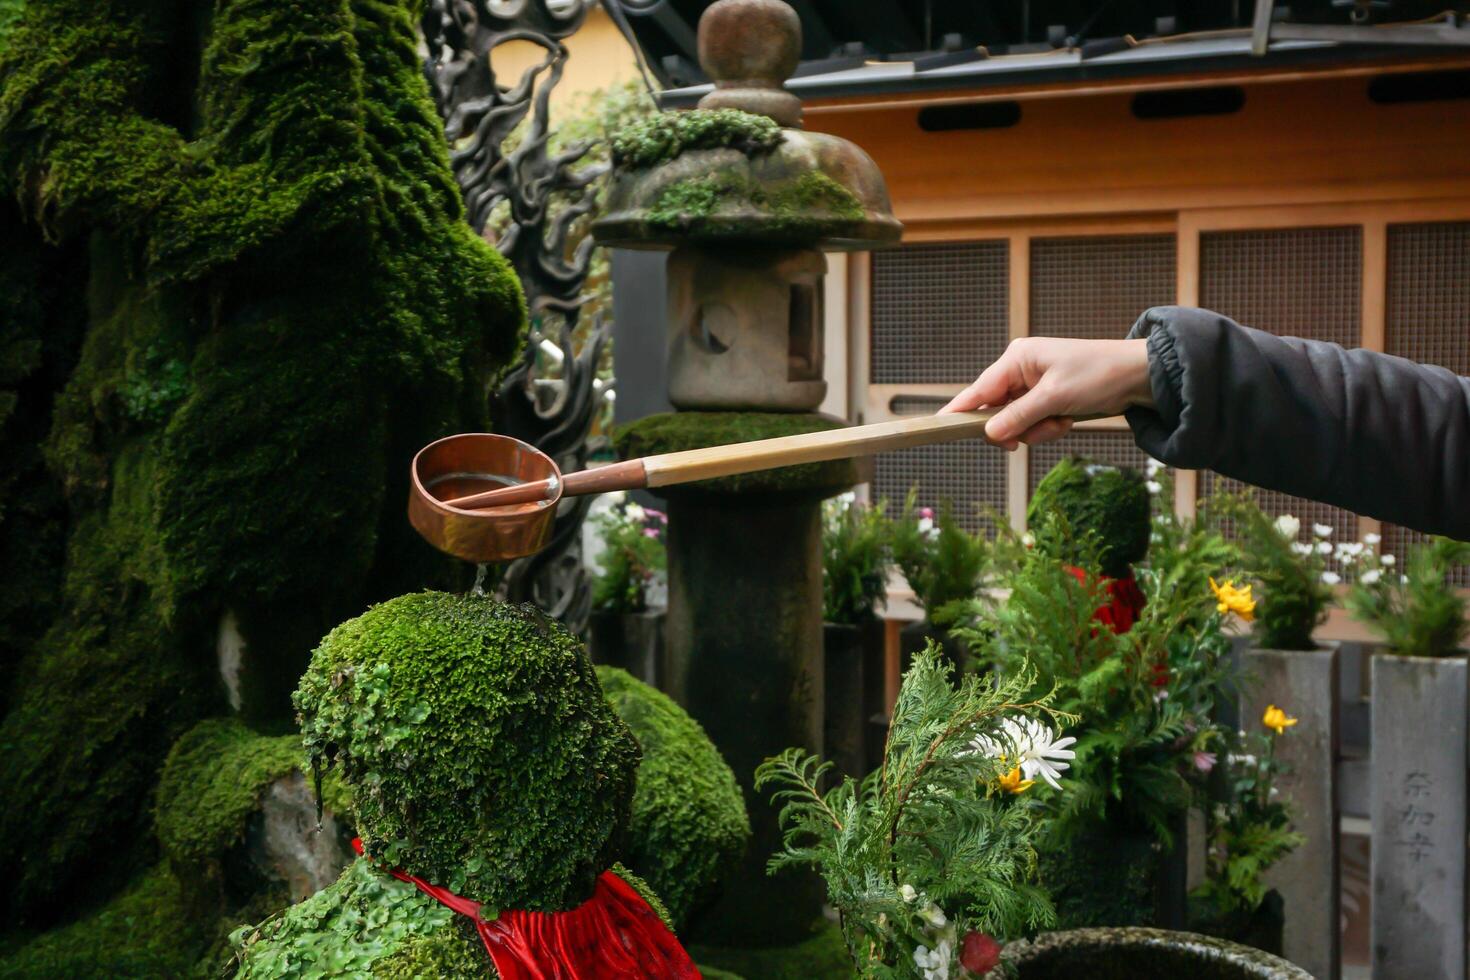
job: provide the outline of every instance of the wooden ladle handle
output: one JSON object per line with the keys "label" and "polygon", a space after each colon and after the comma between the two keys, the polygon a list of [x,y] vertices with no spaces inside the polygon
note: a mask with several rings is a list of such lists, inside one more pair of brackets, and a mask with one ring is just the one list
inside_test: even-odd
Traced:
{"label": "wooden ladle handle", "polygon": [[[940,415],[926,415],[865,425],[650,456],[565,475],[563,497],[621,490],[663,487],[801,464],[857,457],[905,448],[943,443],[984,436],[984,427],[996,412],[988,410]],[[450,506],[469,510],[542,500],[551,495],[549,480],[494,490],[445,502]],[[1078,416],[1077,422],[1104,416]]]}

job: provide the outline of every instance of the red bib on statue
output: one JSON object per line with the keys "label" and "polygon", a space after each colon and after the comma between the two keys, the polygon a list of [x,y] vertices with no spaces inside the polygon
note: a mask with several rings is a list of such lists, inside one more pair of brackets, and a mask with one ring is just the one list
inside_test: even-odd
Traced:
{"label": "red bib on statue", "polygon": [[[597,880],[592,897],[576,909],[560,912],[504,910],[488,922],[480,918],[480,904],[452,893],[394,868],[390,874],[413,885],[455,912],[470,918],[502,980],[698,980],[700,974],[678,940],[637,892],[613,872],[604,872]],[[364,854],[360,839],[352,840],[357,854]]]}

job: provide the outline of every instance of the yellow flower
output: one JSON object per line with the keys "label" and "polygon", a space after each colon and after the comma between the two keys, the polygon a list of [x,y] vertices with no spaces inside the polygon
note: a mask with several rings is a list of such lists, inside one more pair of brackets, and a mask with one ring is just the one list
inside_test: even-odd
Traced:
{"label": "yellow flower", "polygon": [[1034,785],[1034,780],[1021,779],[1022,771],[1019,766],[998,778],[999,787],[1006,792],[1017,795],[1024,792]]}
{"label": "yellow flower", "polygon": [[1217,610],[1222,613],[1234,612],[1246,622],[1254,621],[1255,602],[1251,594],[1252,586],[1248,584],[1242,587],[1236,587],[1230,580],[1218,585],[1212,577],[1208,580],[1210,587],[1218,601]]}
{"label": "yellow flower", "polygon": [[1262,720],[1264,726],[1275,731],[1277,735],[1283,734],[1285,729],[1298,724],[1298,719],[1287,716],[1283,710],[1273,704],[1268,706],[1264,713]]}

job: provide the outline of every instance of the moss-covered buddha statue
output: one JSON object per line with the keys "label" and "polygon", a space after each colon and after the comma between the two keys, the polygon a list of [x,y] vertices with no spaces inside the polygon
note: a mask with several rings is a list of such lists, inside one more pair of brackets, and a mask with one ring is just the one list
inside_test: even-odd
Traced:
{"label": "moss-covered buddha statue", "polygon": [[645,884],[614,863],[630,818],[640,746],[605,697],[580,642],[531,607],[514,607],[484,596],[420,593],[392,600],[333,630],[318,648],[295,696],[313,766],[337,766],[352,791],[362,856],[330,888],[235,936],[241,978],[352,974],[379,977],[562,977],[573,978],[696,977],[697,972],[666,924],[666,912]]}

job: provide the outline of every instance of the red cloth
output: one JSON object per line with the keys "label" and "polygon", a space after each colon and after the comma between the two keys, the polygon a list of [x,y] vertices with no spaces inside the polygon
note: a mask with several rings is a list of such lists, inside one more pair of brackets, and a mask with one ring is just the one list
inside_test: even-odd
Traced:
{"label": "red cloth", "polygon": [[[628,884],[610,870],[598,877],[592,897],[576,909],[551,913],[503,909],[496,918],[486,922],[480,918],[480,904],[393,868],[392,876],[412,884],[453,911],[471,919],[502,980],[700,980],[700,974],[681,944],[643,899]],[[358,855],[365,853],[360,838],[351,842]]]}
{"label": "red cloth", "polygon": [[[1106,625],[1117,634],[1127,633],[1138,620],[1146,603],[1146,598],[1131,572],[1126,577],[1115,579],[1101,578],[1110,601],[1096,610],[1093,617],[1097,621]],[[1085,586],[1088,582],[1088,575],[1082,569],[1069,565],[1066,570]]]}

